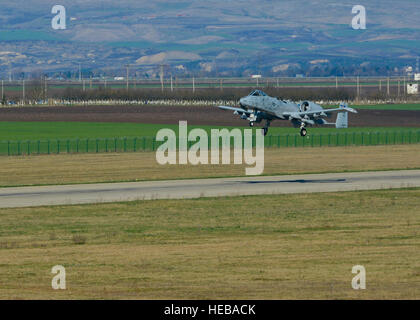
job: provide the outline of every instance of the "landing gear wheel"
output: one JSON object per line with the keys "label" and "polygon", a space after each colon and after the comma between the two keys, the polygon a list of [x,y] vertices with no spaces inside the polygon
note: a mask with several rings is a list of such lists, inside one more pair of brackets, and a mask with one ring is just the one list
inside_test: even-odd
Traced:
{"label": "landing gear wheel", "polygon": [[262,132],[263,136],[266,136],[268,132],[268,128],[262,128]]}
{"label": "landing gear wheel", "polygon": [[254,122],[251,121],[249,124],[250,127],[254,127]]}
{"label": "landing gear wheel", "polygon": [[302,128],[300,132],[300,134],[303,138],[304,137],[307,135],[307,130],[304,128]]}

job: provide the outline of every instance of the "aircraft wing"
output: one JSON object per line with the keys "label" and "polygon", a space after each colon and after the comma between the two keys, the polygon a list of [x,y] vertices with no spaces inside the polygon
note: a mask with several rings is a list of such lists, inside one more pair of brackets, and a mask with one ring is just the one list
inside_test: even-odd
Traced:
{"label": "aircraft wing", "polygon": [[218,106],[218,108],[225,110],[229,110],[234,111],[238,113],[246,114],[250,114],[253,113],[244,109],[235,107],[227,106]]}
{"label": "aircraft wing", "polygon": [[284,112],[283,115],[293,117],[291,118],[299,119],[306,116],[307,115],[312,116],[310,115],[317,116],[325,116],[329,113],[338,112],[348,112],[357,113],[356,109],[351,108],[346,105],[340,105],[340,107],[338,108],[309,111],[295,112]]}

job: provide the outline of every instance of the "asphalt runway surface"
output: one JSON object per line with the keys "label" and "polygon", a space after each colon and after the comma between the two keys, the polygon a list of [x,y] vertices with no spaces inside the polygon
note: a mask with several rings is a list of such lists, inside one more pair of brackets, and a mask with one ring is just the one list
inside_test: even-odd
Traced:
{"label": "asphalt runway surface", "polygon": [[269,194],[288,194],[366,190],[399,188],[420,187],[420,170],[404,170],[400,171],[386,171],[354,173],[338,173],[251,177],[184,180],[97,184],[26,187],[0,188],[0,208],[80,204],[159,199],[187,199],[205,197],[238,196]]}
{"label": "asphalt runway surface", "polygon": [[[160,124],[177,124],[181,120],[186,120],[191,125],[237,126],[248,126],[247,121],[242,120],[232,112],[218,109],[214,106],[169,106],[148,105],[144,106],[83,106],[61,107],[26,107],[0,108],[0,121],[64,121],[117,122],[145,123]],[[420,111],[412,110],[358,110],[359,114],[349,114],[349,127],[420,127]],[[273,121],[271,126],[278,127],[291,127],[290,121]],[[330,121],[335,121],[334,115]]]}

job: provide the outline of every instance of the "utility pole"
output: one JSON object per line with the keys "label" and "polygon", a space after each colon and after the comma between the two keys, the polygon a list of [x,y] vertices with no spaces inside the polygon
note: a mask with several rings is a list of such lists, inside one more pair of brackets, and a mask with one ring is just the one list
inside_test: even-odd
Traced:
{"label": "utility pole", "polygon": [[381,93],[382,89],[382,81],[380,78],[379,83],[379,90]]}
{"label": "utility pole", "polygon": [[193,75],[193,84],[192,82],[193,88],[193,92],[195,92],[195,79]]}
{"label": "utility pole", "polygon": [[406,88],[407,90],[406,81],[406,76],[404,76],[403,81],[403,92],[405,96],[406,94]]}
{"label": "utility pole", "polygon": [[388,76],[387,81],[387,94],[389,97],[390,93],[390,79]]}
{"label": "utility pole", "polygon": [[336,89],[338,89],[338,76],[336,76]]}
{"label": "utility pole", "polygon": [[357,100],[359,100],[360,94],[360,80],[358,75],[357,80]]}
{"label": "utility pole", "polygon": [[80,83],[82,79],[81,64],[80,62],[79,64],[79,83]]}
{"label": "utility pole", "polygon": [[162,63],[160,66],[160,73],[159,73],[161,85],[161,90],[163,93],[164,89],[164,66]]}
{"label": "utility pole", "polygon": [[23,104],[25,104],[25,81],[23,78],[22,85],[22,94]]}
{"label": "utility pole", "polygon": [[171,93],[173,90],[173,78],[171,74],[170,81]]}
{"label": "utility pole", "polygon": [[127,63],[126,68],[126,89],[128,93],[129,90],[129,66]]}
{"label": "utility pole", "polygon": [[47,89],[48,91],[47,82],[47,78],[45,75],[44,80],[44,100],[48,99],[47,98]]}
{"label": "utility pole", "polygon": [[3,103],[4,97],[4,80],[1,81],[2,91],[2,96],[1,97]]}

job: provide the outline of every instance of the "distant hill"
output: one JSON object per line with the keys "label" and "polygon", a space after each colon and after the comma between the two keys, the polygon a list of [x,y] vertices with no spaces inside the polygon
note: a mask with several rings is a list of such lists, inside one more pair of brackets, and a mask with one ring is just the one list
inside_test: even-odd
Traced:
{"label": "distant hill", "polygon": [[123,73],[124,65],[129,64],[141,75],[156,77],[159,71],[157,64],[164,64],[174,73],[194,74],[203,76],[220,75],[246,75],[257,73],[273,76],[291,76],[298,74],[317,76],[351,74],[369,75],[401,73],[405,66],[415,66],[416,57],[420,55],[420,0],[378,0],[362,1],[367,10],[367,30],[355,30],[351,28],[353,1],[314,1],[292,0],[272,1],[258,0],[207,0],[182,1],[108,0],[63,0],[59,2],[67,9],[67,30],[55,30],[51,29],[51,8],[58,1],[40,0],[15,0],[2,3],[0,10],[0,71],[3,78],[11,69],[15,73],[26,73],[67,71],[76,72],[80,63],[84,71],[94,75],[102,72]]}

